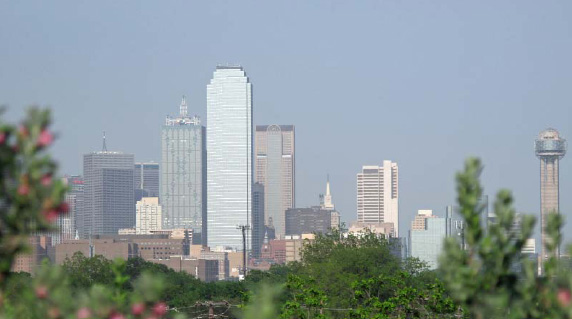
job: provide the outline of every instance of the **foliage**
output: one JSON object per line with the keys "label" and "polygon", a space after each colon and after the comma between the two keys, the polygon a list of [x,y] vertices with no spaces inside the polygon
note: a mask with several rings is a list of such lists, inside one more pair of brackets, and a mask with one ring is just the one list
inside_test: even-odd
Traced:
{"label": "foliage", "polygon": [[481,226],[480,216],[485,208],[479,203],[483,191],[479,182],[482,166],[478,159],[470,159],[466,161],[464,171],[457,174],[457,185],[458,201],[461,213],[466,223],[465,235],[467,247],[464,251],[454,239],[448,239],[445,245],[445,251],[441,258],[441,268],[447,288],[454,299],[467,311],[470,316],[478,319],[491,318],[571,318],[572,310],[570,299],[570,290],[572,279],[570,272],[558,266],[555,252],[560,243],[560,229],[562,225],[562,217],[555,213],[549,215],[547,230],[549,237],[555,239],[547,245],[550,257],[545,263],[544,276],[536,276],[536,264],[523,258],[520,252],[527,238],[531,236],[535,221],[533,217],[527,215],[522,219],[520,231],[514,231],[515,214],[512,195],[508,190],[502,190],[497,194],[494,206],[497,222],[492,224],[486,229]]}
{"label": "foliage", "polygon": [[[403,262],[391,254],[389,243],[382,237],[366,230],[362,235],[349,234],[342,236],[337,232],[330,234],[317,234],[315,240],[306,242],[302,250],[301,262],[273,268],[267,273],[253,272],[247,277],[246,282],[283,284],[281,293],[273,299],[275,303],[281,305],[281,318],[431,318],[441,315],[452,316],[456,308],[445,292],[443,286],[436,278],[433,272],[428,270],[426,264],[416,259],[408,259]],[[254,297],[249,300],[252,304]]]}
{"label": "foliage", "polygon": [[57,165],[46,152],[46,148],[52,143],[53,135],[48,128],[50,121],[49,112],[31,109],[26,119],[18,126],[7,124],[0,124],[0,285],[4,286],[16,255],[28,251],[27,243],[28,235],[34,232],[47,231],[52,229],[51,224],[59,214],[67,213],[68,207],[64,200],[64,195],[66,188],[61,181],[52,179],[56,172]]}
{"label": "foliage", "polygon": [[[69,206],[64,200],[66,187],[61,180],[57,179],[57,165],[46,152],[55,137],[49,130],[50,116],[48,111],[33,108],[28,111],[26,119],[18,126],[7,124],[0,124],[0,318],[134,318],[143,316],[164,317],[167,313],[168,307],[165,303],[157,301],[163,288],[160,279],[144,274],[132,282],[133,290],[128,295],[125,291],[129,277],[125,274],[126,268],[125,262],[117,261],[113,263],[97,258],[88,260],[76,255],[67,262],[66,268],[43,265],[34,278],[19,274],[10,273],[16,255],[27,252],[28,235],[54,230],[52,224],[59,216],[68,212]],[[67,275],[64,269],[71,270],[71,276]]]}
{"label": "foliage", "polygon": [[452,299],[446,296],[443,285],[438,281],[425,285],[424,289],[419,289],[411,284],[412,275],[402,270],[397,276],[380,276],[355,282],[352,287],[355,291],[355,306],[350,315],[351,318],[376,318],[380,319],[391,318],[455,318],[455,307]]}
{"label": "foliage", "polygon": [[347,308],[351,306],[351,301],[354,293],[351,286],[356,281],[381,275],[390,276],[400,271],[400,260],[391,254],[388,242],[382,237],[368,231],[360,235],[351,234],[341,236],[337,230],[331,234],[317,234],[315,240],[305,244],[302,250],[301,267],[296,273],[301,277],[314,282],[317,289],[324,292],[329,298],[329,303],[331,307]]}

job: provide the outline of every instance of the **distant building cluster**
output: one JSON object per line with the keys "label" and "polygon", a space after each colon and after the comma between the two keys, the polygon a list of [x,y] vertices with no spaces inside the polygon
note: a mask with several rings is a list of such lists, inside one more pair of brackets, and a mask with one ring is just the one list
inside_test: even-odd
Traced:
{"label": "distant building cluster", "polygon": [[[387,238],[393,254],[400,258],[415,257],[427,263],[430,268],[437,268],[444,238],[453,238],[465,248],[464,223],[456,207],[447,205],[443,215],[434,214],[432,210],[419,210],[406,234],[400,233],[400,226],[407,225],[399,211],[399,168],[397,163],[389,160],[362,166],[356,177],[356,204],[355,220],[345,225],[335,207],[328,175],[324,194],[319,195],[319,202],[308,207],[296,206],[296,142],[294,125],[253,125],[252,83],[241,66],[218,66],[206,88],[207,126],[203,125],[199,116],[190,115],[185,96],[180,102],[178,116],[167,116],[160,129],[161,151],[159,162],[140,162],[131,154],[108,150],[105,135],[102,150],[83,155],[83,174],[64,177],[70,190],[66,197],[71,213],[57,218],[58,232],[30,237],[32,253],[18,257],[13,270],[32,272],[44,257],[59,265],[79,251],[87,256],[102,255],[108,258],[128,258],[137,257],[191,274],[204,281],[225,280],[242,277],[248,269],[267,269],[272,265],[300,260],[300,252],[304,244],[313,240],[317,234],[326,234],[339,231],[339,235],[371,233]],[[540,133],[535,145],[536,154],[540,159],[542,238],[539,266],[546,257],[545,246],[550,239],[545,234],[546,216],[559,210],[558,161],[565,155],[567,143],[556,130],[549,129]],[[485,195],[479,204],[483,209],[483,226],[496,222],[495,214],[488,211],[488,199]],[[522,252],[537,261],[536,243],[531,237]],[[517,223],[513,231],[520,231]]]}

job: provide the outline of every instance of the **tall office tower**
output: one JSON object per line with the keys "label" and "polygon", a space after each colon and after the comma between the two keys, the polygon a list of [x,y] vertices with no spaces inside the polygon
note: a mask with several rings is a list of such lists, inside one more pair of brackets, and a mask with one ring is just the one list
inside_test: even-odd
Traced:
{"label": "tall office tower", "polygon": [[134,170],[134,179],[135,197],[135,201],[139,201],[144,197],[159,197],[159,164],[151,162],[149,163],[135,163]]}
{"label": "tall office tower", "polygon": [[139,201],[137,201],[136,206],[136,219],[135,230],[136,234],[151,234],[151,231],[162,230],[162,212],[158,197],[144,197]]}
{"label": "tall office tower", "polygon": [[264,125],[262,126],[256,126],[255,137],[255,181],[264,185],[265,202],[265,224],[269,224],[268,220],[271,218],[278,238],[282,238],[285,234],[285,211],[295,206],[295,134],[293,125]]}
{"label": "tall office tower", "polygon": [[132,228],[135,224],[135,209],[133,181],[134,155],[108,151],[104,145],[104,151],[84,154],[83,165],[84,187],[84,205],[77,219],[78,223],[77,227],[80,237],[87,238],[91,235],[110,234],[117,234],[118,230],[124,228]]}
{"label": "tall office tower", "polygon": [[162,139],[161,184],[160,201],[162,208],[164,230],[178,228],[193,229],[194,234],[201,233],[201,241],[204,245],[206,238],[206,196],[205,192],[206,174],[205,127],[201,125],[200,119],[196,116],[189,116],[185,97],[183,97],[180,107],[180,111],[178,117],[167,117],[162,129]]}
{"label": "tall office tower", "polygon": [[358,223],[393,223],[395,232],[394,237],[398,237],[399,225],[398,220],[399,216],[398,211],[398,164],[385,160],[382,166],[363,166],[362,172],[357,174],[357,215]]}
{"label": "tall office tower", "polygon": [[264,195],[264,186],[258,182],[253,185],[252,196],[252,253],[255,258],[259,258],[260,256],[261,249],[264,239],[265,232],[264,213],[265,206],[264,203],[265,196]]}
{"label": "tall office tower", "polygon": [[[541,255],[541,264],[548,257],[548,253],[546,249],[546,243],[551,240],[546,233],[546,229],[548,215],[552,213],[559,213],[559,160],[565,155],[567,148],[566,140],[560,136],[557,130],[549,128],[541,132],[535,142],[535,150],[536,156],[540,159],[541,217],[541,244],[542,248]],[[556,256],[559,257],[559,249],[557,249]]]}
{"label": "tall office tower", "polygon": [[[252,86],[242,67],[238,66],[218,66],[215,71],[213,77],[207,87],[207,150],[208,172],[207,177],[208,215],[208,245],[212,247],[221,246],[242,250],[243,244],[242,233],[238,226],[250,226],[251,220],[251,199],[253,170],[252,155]],[[246,233],[246,249],[250,249],[250,231]]]}

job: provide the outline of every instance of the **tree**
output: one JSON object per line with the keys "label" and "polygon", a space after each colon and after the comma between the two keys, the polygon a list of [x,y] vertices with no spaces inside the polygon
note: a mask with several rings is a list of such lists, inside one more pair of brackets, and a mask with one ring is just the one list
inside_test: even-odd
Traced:
{"label": "tree", "polygon": [[108,285],[113,285],[114,275],[112,268],[112,262],[101,255],[97,255],[91,258],[87,257],[80,252],[76,252],[71,258],[66,258],[62,266],[64,270],[68,275],[72,284],[74,287],[89,288],[95,284]]}
{"label": "tree", "polygon": [[[79,255],[68,264],[70,271],[87,271],[83,274],[75,273],[76,278],[86,280],[77,287],[72,285],[69,277],[62,267],[45,265],[38,270],[35,277],[28,280],[25,276],[9,273],[16,255],[28,251],[27,237],[32,234],[54,230],[53,223],[59,216],[68,212],[69,208],[64,199],[66,188],[61,180],[57,178],[57,163],[51,159],[47,151],[54,138],[48,127],[51,121],[49,111],[30,108],[26,118],[18,126],[0,123],[0,318],[131,318],[143,316],[165,317],[169,308],[164,302],[157,302],[162,290],[162,283],[149,275],[143,275],[133,282],[134,290],[128,296],[125,292],[125,285],[129,278],[124,273],[126,264],[118,262],[109,267],[103,259],[84,260]],[[107,269],[111,270],[111,284],[108,276]],[[22,288],[14,291],[15,284]]]}
{"label": "tree", "polygon": [[[525,216],[522,220],[520,232],[513,232],[515,217],[512,194],[507,190],[498,191],[494,205],[494,209],[498,222],[490,225],[486,232],[481,225],[480,217],[484,207],[478,202],[483,192],[479,179],[482,169],[481,161],[472,157],[466,161],[464,171],[457,174],[457,191],[460,210],[466,224],[465,232],[466,250],[462,249],[454,239],[448,239],[445,245],[445,251],[441,258],[440,266],[446,286],[454,300],[461,305],[468,315],[476,319],[495,318],[572,318],[571,294],[572,274],[569,270],[558,266],[554,252],[560,243],[560,229],[562,225],[562,216],[554,213],[549,215],[547,232],[552,239],[547,246],[550,257],[545,263],[545,274],[537,277],[535,263],[522,258],[520,252],[527,238],[531,236],[535,220],[533,216]],[[519,274],[515,270],[514,264],[520,264],[522,270]]]}
{"label": "tree", "polygon": [[300,277],[315,281],[317,289],[324,292],[329,298],[329,305],[333,307],[344,308],[350,307],[353,294],[351,287],[352,283],[359,280],[385,275],[389,276],[400,271],[400,260],[391,254],[388,242],[383,237],[366,230],[363,234],[358,235],[350,234],[342,236],[336,229],[332,234],[317,234],[315,240],[307,242],[302,248],[301,266],[297,273]]}

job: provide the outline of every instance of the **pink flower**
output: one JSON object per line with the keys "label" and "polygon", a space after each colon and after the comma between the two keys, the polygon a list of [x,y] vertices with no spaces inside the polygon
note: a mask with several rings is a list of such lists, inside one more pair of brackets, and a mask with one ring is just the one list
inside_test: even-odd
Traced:
{"label": "pink flower", "polygon": [[167,306],[164,302],[160,302],[156,304],[155,304],[153,308],[153,313],[158,316],[160,317],[166,314],[167,312],[168,307]]}
{"label": "pink flower", "polygon": [[67,202],[63,202],[59,205],[58,209],[59,213],[65,214],[68,213],[70,208],[68,203]]}
{"label": "pink flower", "polygon": [[7,135],[5,134],[7,133],[4,132],[0,133],[0,144],[4,144],[6,140]]}
{"label": "pink flower", "polygon": [[39,136],[37,141],[37,145],[40,147],[45,147],[49,145],[53,142],[53,136],[49,131],[44,129],[45,130],[42,130]]}
{"label": "pink flower", "polygon": [[43,286],[37,286],[35,290],[36,295],[39,299],[43,299],[47,298],[48,294],[48,290],[47,287]]}
{"label": "pink flower", "polygon": [[132,314],[138,316],[143,314],[145,310],[145,305],[142,303],[135,303],[137,304],[133,304],[131,310],[132,310]]}
{"label": "pink flower", "polygon": [[113,312],[109,317],[109,319],[125,319],[125,316],[122,314],[117,312]]}
{"label": "pink flower", "polygon": [[78,319],[87,319],[91,317],[91,313],[89,309],[85,307],[82,308],[81,308],[77,311],[76,315]]}
{"label": "pink flower", "polygon": [[561,288],[561,289],[558,290],[557,295],[557,299],[560,304],[565,307],[567,307],[570,305],[572,298],[572,296],[570,290]]}
{"label": "pink flower", "polygon": [[47,186],[51,185],[52,181],[52,176],[49,174],[44,174],[41,179],[41,183],[42,185],[47,187]]}
{"label": "pink flower", "polygon": [[56,210],[50,209],[51,210],[43,211],[42,213],[44,217],[45,217],[48,222],[53,223],[57,218],[59,214],[58,213]]}
{"label": "pink flower", "polygon": [[22,126],[19,127],[19,133],[23,138],[27,137],[29,133],[28,134],[28,130],[27,127],[26,127],[22,125]]}
{"label": "pink flower", "polygon": [[30,189],[28,185],[24,183],[19,186],[17,191],[19,195],[25,196],[29,194]]}

